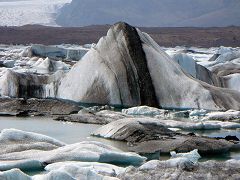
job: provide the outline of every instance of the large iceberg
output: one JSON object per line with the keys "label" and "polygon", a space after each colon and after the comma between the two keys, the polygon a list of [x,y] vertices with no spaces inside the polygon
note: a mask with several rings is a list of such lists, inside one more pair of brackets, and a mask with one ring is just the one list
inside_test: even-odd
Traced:
{"label": "large iceberg", "polygon": [[104,104],[112,104],[126,106],[133,106],[146,105],[155,107],[172,108],[189,108],[218,110],[223,109],[240,109],[240,93],[236,91],[215,87],[195,79],[184,72],[179,65],[164,52],[150,36],[125,23],[118,23],[111,27],[106,36],[100,39],[97,45],[88,52],[70,71],[61,81],[58,90],[58,97],[71,100],[78,102]]}
{"label": "large iceberg", "polygon": [[[16,47],[16,49],[9,48],[6,52],[1,52],[1,62],[6,67],[0,68],[0,96],[31,98],[33,97],[40,98],[45,98],[50,97],[70,100],[75,102],[118,105],[126,107],[139,106],[145,105],[153,107],[188,109],[227,110],[229,109],[240,110],[240,94],[238,91],[238,65],[239,52],[236,52],[231,49],[223,51],[215,60],[210,62],[212,65],[216,61],[216,65],[211,66],[212,72],[196,63],[189,57],[185,55],[176,55],[177,62],[167,55],[149,35],[125,23],[118,23],[111,27],[106,36],[100,39],[96,45],[89,47],[65,45],[55,46],[33,45],[24,50],[22,46]],[[219,64],[227,62],[231,63],[225,71]],[[76,62],[71,61],[75,58],[76,59],[82,58],[72,68],[68,73],[68,69]],[[232,88],[232,90],[225,88],[220,88],[216,86]],[[224,77],[218,77],[222,72]],[[81,54],[82,50],[86,53],[85,55]],[[225,53],[232,54],[228,57]],[[214,84],[214,87],[208,84]],[[199,79],[208,83],[197,80]],[[218,74],[216,78],[214,74]]]}

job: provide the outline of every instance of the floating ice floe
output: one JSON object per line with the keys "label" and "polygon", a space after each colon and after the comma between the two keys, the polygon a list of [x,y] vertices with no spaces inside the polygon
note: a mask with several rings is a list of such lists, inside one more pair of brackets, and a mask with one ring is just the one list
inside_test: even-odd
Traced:
{"label": "floating ice floe", "polygon": [[148,170],[155,169],[159,166],[166,165],[164,166],[171,167],[179,167],[183,169],[190,169],[194,167],[198,162],[198,161],[201,157],[199,154],[197,149],[187,153],[181,153],[171,152],[171,159],[164,161],[154,160],[147,162],[138,168],[141,170]]}
{"label": "floating ice floe", "polygon": [[231,160],[223,162],[219,161],[212,161],[200,162],[194,165],[191,161],[183,160],[183,156],[178,158],[174,158],[166,161],[150,161],[146,163],[139,168],[129,167],[123,173],[118,176],[121,179],[130,179],[134,180],[143,179],[168,179],[172,180],[177,179],[191,179],[195,180],[202,179],[229,179],[233,180],[239,178],[240,168],[239,170],[240,161],[235,160]]}
{"label": "floating ice floe", "polygon": [[188,115],[193,117],[194,116],[199,116],[197,117],[201,116],[205,116],[208,112],[207,110],[202,109],[200,110],[193,110],[189,113],[190,114]]}
{"label": "floating ice floe", "polygon": [[0,173],[0,179],[5,180],[32,180],[32,178],[24,173],[18,169],[12,169],[7,171],[1,172]]}
{"label": "floating ice floe", "polygon": [[116,120],[124,118],[129,118],[133,116],[114,111],[107,110],[103,110],[98,112],[95,112],[95,110],[87,109],[81,109],[77,114],[63,115],[58,116],[54,118],[54,120],[61,121],[66,121],[82,123],[99,124],[107,124]]}
{"label": "floating ice floe", "polygon": [[[197,52],[190,50],[187,50],[183,48],[175,51],[166,49],[166,51],[186,72],[190,74],[194,77],[209,84],[219,87],[228,88],[234,90],[240,91],[239,81],[240,63],[239,58],[240,60],[240,52],[239,48],[220,47],[218,48],[212,48],[203,50],[199,56]],[[205,54],[211,55],[212,53],[212,57],[204,60],[201,57],[207,55]],[[196,51],[201,51],[200,49],[196,49]]]}
{"label": "floating ice floe", "polygon": [[185,130],[217,130],[222,128],[225,129],[235,129],[240,128],[240,123],[232,122],[213,121],[203,120],[199,120],[193,121],[189,120],[184,121],[168,120],[160,120],[160,122],[164,125],[169,128],[177,128]]}
{"label": "floating ice floe", "polygon": [[40,58],[37,62],[32,65],[33,68],[36,69],[37,74],[38,73],[46,74],[55,72],[59,70],[63,70],[66,71],[70,69],[70,65],[68,65],[65,63],[61,61],[58,61],[52,60],[49,58],[47,58],[44,60]]}
{"label": "floating ice floe", "polygon": [[184,121],[170,120],[160,120],[160,122],[166,126],[168,128],[178,128],[184,130],[216,130],[221,129],[221,125],[219,124],[209,122],[201,121],[192,122],[189,120]]}
{"label": "floating ice floe", "polygon": [[35,133],[22,131],[21,130],[13,129],[5,129],[1,131],[0,136],[0,143],[2,147],[0,150],[0,155],[1,155],[13,152],[17,152],[21,153],[23,151],[34,149],[38,150],[38,149],[43,151],[46,150],[51,150],[65,145],[65,143],[59,141],[53,138],[43,135]]}
{"label": "floating ice floe", "polygon": [[[65,75],[63,71],[58,71],[51,75],[41,75],[30,73],[18,73],[13,70],[8,69],[4,69],[1,73],[0,80],[0,96],[7,96],[17,98],[40,98],[55,97],[57,94],[56,90],[56,86],[61,78]],[[46,69],[45,70],[49,72],[49,71],[50,70]]]}
{"label": "floating ice floe", "polygon": [[[97,162],[117,164],[138,165],[142,163],[147,159],[135,153],[125,152],[118,149],[102,143],[89,141],[66,145],[52,138],[34,133],[26,132],[15,130],[9,129],[11,130],[3,130],[3,131],[0,137],[0,144],[2,144],[2,147],[0,151],[0,162],[3,161],[5,165],[1,167],[5,168],[10,167],[16,167],[20,168],[29,165],[26,163],[41,164],[48,164],[56,162],[69,161]],[[16,161],[15,165],[12,161]]]}
{"label": "floating ice floe", "polygon": [[79,47],[75,47],[74,49],[62,47],[54,46],[48,46],[37,44],[33,44],[29,50],[32,53],[27,53],[33,55],[31,56],[36,56],[52,58],[58,58],[65,59],[74,60],[76,61],[81,59],[89,50],[88,48]]}
{"label": "floating ice floe", "polygon": [[12,169],[4,172],[0,172],[0,179],[19,180],[57,180],[55,179],[64,180],[80,180],[78,179],[85,180],[93,179],[96,180],[119,180],[119,179],[115,177],[119,174],[124,172],[125,168],[116,166],[115,165],[93,162],[59,162],[61,163],[57,163],[51,164],[45,167],[46,173],[32,176],[28,176],[18,169]]}
{"label": "floating ice floe", "polygon": [[208,125],[206,124],[211,124],[212,126],[217,125],[215,126],[220,125],[221,128],[226,129],[236,129],[240,128],[240,123],[230,122],[224,121],[226,122],[220,121],[214,121],[210,120],[212,121],[203,121],[203,125],[204,124]]}
{"label": "floating ice floe", "polygon": [[128,146],[128,150],[144,154],[155,154],[159,152],[164,153],[168,153],[174,149],[178,152],[187,152],[195,149],[199,149],[199,152],[203,154],[218,153],[228,152],[233,145],[234,144],[223,139],[210,138],[201,136],[189,135],[174,132],[166,127],[178,127],[185,130],[220,129],[221,125],[216,123],[214,124],[209,123],[196,125],[194,122],[190,125],[185,122],[181,122],[179,125],[177,121],[169,122],[165,122],[169,120],[161,120],[153,118],[148,118],[127,118],[118,120],[101,127],[94,132],[93,135],[100,137],[112,139],[117,140],[126,141]]}
{"label": "floating ice floe", "polygon": [[195,164],[196,164],[201,157],[199,154],[197,149],[194,150],[188,153],[177,153],[174,151],[170,152],[171,156],[171,159],[179,158],[179,157],[188,159],[190,161]]}
{"label": "floating ice floe", "polygon": [[116,148],[104,144],[99,142],[87,141],[86,142],[82,142],[74,144],[67,145],[51,151],[52,152],[46,153],[42,153],[41,161],[50,163],[62,161],[74,161],[95,162],[99,162],[116,164],[120,164],[137,165],[143,163],[146,158],[142,157],[135,153],[126,153]]}
{"label": "floating ice floe", "polygon": [[119,174],[124,172],[125,168],[116,166],[114,165],[102,163],[92,162],[61,162],[57,163],[51,164],[45,167],[45,170],[50,171],[56,171],[65,172],[69,174],[73,177],[77,179],[101,179],[106,176],[107,177],[115,177]]}
{"label": "floating ice floe", "polygon": [[229,121],[230,120],[239,120],[240,118],[240,111],[230,110],[223,112],[211,112],[206,115],[206,119],[211,120]]}
{"label": "floating ice floe", "polygon": [[162,110],[157,108],[146,106],[137,106],[139,107],[134,107],[126,109],[124,109],[123,108],[122,113],[130,115],[148,115],[152,116],[154,115],[158,115],[165,114],[163,113],[167,111],[166,110]]}
{"label": "floating ice floe", "polygon": [[138,141],[143,141],[147,136],[148,140],[152,139],[151,138],[152,136],[153,140],[155,136],[160,136],[161,133],[164,137],[164,135],[175,134],[175,133],[165,127],[164,124],[157,119],[151,118],[125,118],[110,123],[106,125],[101,127],[94,132],[93,135],[96,136],[113,139],[133,142]]}
{"label": "floating ice floe", "polygon": [[61,100],[47,98],[47,99],[41,98],[43,99],[29,98],[31,99],[17,98],[4,97],[0,98],[0,113],[1,115],[20,116],[39,116],[48,115],[46,116],[55,115],[64,115],[71,114],[71,113],[79,111],[81,109],[78,105],[74,103]]}
{"label": "floating ice floe", "polygon": [[240,57],[240,53],[239,49],[229,48],[231,47],[225,47],[221,46],[218,51],[217,54],[221,54],[220,55],[215,61],[219,63],[220,62],[225,62],[230,61],[239,57]]}

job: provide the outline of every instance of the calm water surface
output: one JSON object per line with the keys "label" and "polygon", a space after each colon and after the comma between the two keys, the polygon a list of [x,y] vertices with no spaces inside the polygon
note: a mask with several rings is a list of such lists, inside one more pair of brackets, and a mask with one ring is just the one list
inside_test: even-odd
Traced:
{"label": "calm water surface", "polygon": [[[21,130],[33,132],[43,134],[54,138],[64,142],[68,144],[75,143],[83,141],[98,141],[114,146],[123,150],[126,150],[126,143],[117,141],[113,141],[100,138],[90,137],[91,133],[101,126],[100,125],[86,124],[74,123],[55,121],[51,119],[53,118],[47,117],[27,117],[22,118],[16,117],[0,117],[0,130],[8,128],[13,128]],[[217,130],[213,131],[212,130],[208,131],[193,131],[198,134],[213,137],[224,137],[228,135],[236,135],[240,140],[240,130]],[[240,159],[240,152],[232,152],[223,155],[217,156],[213,156],[205,158],[202,158],[202,160],[206,160],[211,159],[215,160]],[[161,156],[162,161],[163,160],[167,159],[171,156]]]}
{"label": "calm water surface", "polygon": [[69,122],[54,121],[51,117],[1,117],[0,115],[0,130],[12,128],[18,129],[20,130],[33,132],[43,134],[51,137],[66,143],[69,144],[75,143],[83,141],[100,141],[107,144],[117,147],[123,150],[126,150],[126,146],[125,143],[121,142],[108,140],[100,138],[92,137],[90,136],[96,129],[100,127],[100,125],[88,124],[73,123]]}

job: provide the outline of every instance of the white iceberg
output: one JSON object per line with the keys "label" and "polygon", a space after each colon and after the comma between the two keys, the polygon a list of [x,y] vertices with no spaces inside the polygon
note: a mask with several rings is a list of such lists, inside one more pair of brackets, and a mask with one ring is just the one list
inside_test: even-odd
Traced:
{"label": "white iceberg", "polygon": [[56,46],[47,46],[39,44],[33,44],[31,47],[32,55],[35,56],[45,57],[54,58],[64,58],[62,59],[66,58],[67,50],[63,48],[60,48]]}
{"label": "white iceberg", "polygon": [[33,44],[31,47],[30,51],[32,52],[28,53],[23,53],[24,55],[27,54],[33,56],[46,57],[56,59],[64,59],[77,61],[81,59],[89,50],[88,48],[80,47],[79,46],[75,47],[65,47],[64,45],[60,46],[47,46],[39,44]]}
{"label": "white iceberg", "polygon": [[96,46],[90,49],[87,54],[83,57],[81,61],[77,62],[61,81],[58,90],[58,98],[66,99],[78,102],[104,104],[112,104],[124,106],[138,106],[145,105],[154,107],[173,108],[207,109],[211,110],[232,109],[240,109],[240,92],[233,92],[226,89],[209,85],[191,77],[185,72],[181,68],[173,59],[169,57],[149,35],[125,23],[118,23],[111,27],[106,36],[100,39]]}
{"label": "white iceberg", "polygon": [[32,177],[31,178],[30,176],[31,180],[78,180],[74,178],[71,175],[66,172],[62,171],[52,171],[46,174],[38,175],[36,175]]}
{"label": "white iceberg", "polygon": [[239,91],[240,91],[240,73],[235,73],[237,74],[231,74],[224,77],[227,79],[227,87],[234,90]]}
{"label": "white iceberg", "polygon": [[53,138],[43,135],[35,133],[22,131],[21,130],[13,129],[5,129],[1,131],[0,136],[0,144],[4,145],[0,150],[0,154],[2,155],[8,153],[15,152],[19,152],[21,155],[21,152],[31,149],[51,150],[65,145],[65,143],[59,141]]}
{"label": "white iceberg", "polygon": [[32,178],[24,173],[18,169],[12,169],[7,171],[1,172],[0,173],[0,179],[3,180],[32,180]]}
{"label": "white iceberg", "polygon": [[236,120],[240,119],[240,111],[230,110],[223,112],[211,112],[206,115],[207,116],[206,119],[211,120],[218,120],[223,121]]}
{"label": "white iceberg", "polygon": [[58,61],[52,60],[49,58],[47,58],[44,60],[40,58],[36,63],[31,66],[35,69],[36,69],[37,74],[38,73],[47,74],[49,73],[59,71],[57,70],[62,70],[66,71],[70,69],[70,66],[65,63],[61,61]]}
{"label": "white iceberg", "polygon": [[[0,136],[0,143],[4,145],[0,152],[0,161],[6,161],[6,166],[21,166],[26,166],[27,162],[31,163],[39,161],[44,164],[55,163],[53,162],[70,161],[97,162],[117,164],[138,165],[144,162],[147,159],[135,153],[128,152],[124,152],[118,149],[108,145],[99,142],[89,141],[66,145],[52,138],[34,133],[25,132],[17,130],[3,130]],[[16,160],[23,160],[18,162],[20,164],[11,164],[11,162]]]}
{"label": "white iceberg", "polygon": [[195,164],[195,163],[199,162],[198,161],[201,157],[199,154],[197,149],[194,150],[188,153],[177,153],[174,151],[170,152],[171,156],[171,159],[182,157],[182,158],[186,158],[190,161]]}
{"label": "white iceberg", "polygon": [[209,112],[207,110],[201,109],[199,110],[195,109],[197,110],[192,110],[189,114],[189,116],[193,116],[191,117],[196,116],[204,116]]}
{"label": "white iceberg", "polygon": [[15,129],[3,129],[0,134],[0,143],[14,142],[18,142],[18,141],[22,143],[25,142],[29,142],[27,143],[34,142],[46,142],[50,144],[53,144],[57,146],[62,146],[66,144],[48,136],[36,133],[23,131]]}
{"label": "white iceberg", "polygon": [[178,54],[174,54],[172,57],[182,68],[185,72],[190,74],[191,75],[196,78],[197,77],[197,73],[196,68],[197,65],[194,59],[186,54],[182,53],[176,53]]}
{"label": "white iceberg", "polygon": [[162,166],[167,167],[179,167],[182,169],[192,169],[198,162],[198,161],[201,157],[199,154],[197,149],[187,153],[178,153],[174,152],[174,151],[170,153],[171,155],[171,159],[165,161],[153,160],[145,163],[141,166],[138,168],[141,170],[150,170],[155,169]]}
{"label": "white iceberg", "polygon": [[[15,72],[14,70],[9,69],[5,69],[1,72],[0,81],[0,96],[6,96],[18,98],[42,98],[55,97],[57,92],[56,91],[57,85],[59,81],[64,75],[63,71],[58,71],[53,74],[49,75],[40,75],[26,72],[22,73]],[[48,68],[43,70],[49,72]]]}
{"label": "white iceberg", "polygon": [[159,163],[161,163],[161,161],[157,160],[152,160],[150,161],[149,161],[145,163],[141,166],[138,168],[141,170],[149,170],[154,169],[158,167]]}
{"label": "white iceberg", "polygon": [[53,171],[65,172],[69,174],[76,179],[101,179],[106,176],[107,177],[115,177],[119,174],[124,172],[125,170],[125,168],[116,166],[114,165],[102,163],[92,162],[61,162],[57,163],[51,164],[45,167],[45,170],[52,172]]}
{"label": "white iceberg", "polygon": [[197,122],[185,121],[169,120],[158,120],[168,128],[177,128],[185,130],[216,130],[221,129],[221,125],[219,124],[213,123],[206,121],[208,122],[202,121],[195,121]]}
{"label": "white iceberg", "polygon": [[187,170],[191,170],[195,167],[198,162],[198,160],[202,157],[199,154],[197,149],[194,150],[188,153],[178,153],[178,154],[174,151],[170,152],[171,156],[171,159],[167,160],[166,163],[170,167],[180,167],[182,169]]}
{"label": "white iceberg", "polygon": [[129,115],[152,115],[150,116],[157,115],[165,114],[163,113],[167,111],[156,108],[147,106],[137,106],[139,107],[134,107],[126,109],[124,109],[123,108],[122,113]]}

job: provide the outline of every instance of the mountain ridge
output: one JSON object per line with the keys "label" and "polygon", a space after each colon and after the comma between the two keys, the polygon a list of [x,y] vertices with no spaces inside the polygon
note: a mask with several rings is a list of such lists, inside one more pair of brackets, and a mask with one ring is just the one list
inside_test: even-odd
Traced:
{"label": "mountain ridge", "polygon": [[240,13],[239,9],[240,5],[240,1],[234,0],[214,0],[210,1],[206,0],[184,0],[179,1],[175,0],[150,0],[152,1],[145,0],[141,0],[137,3],[133,0],[100,0],[102,1],[94,0],[73,0],[72,2],[67,4],[61,9],[56,21],[59,25],[68,27],[83,26],[94,24],[112,24],[118,21],[124,21],[136,26],[146,26],[173,27],[180,26],[187,27],[185,26],[203,27],[220,26],[218,27],[233,25],[240,25]]}

